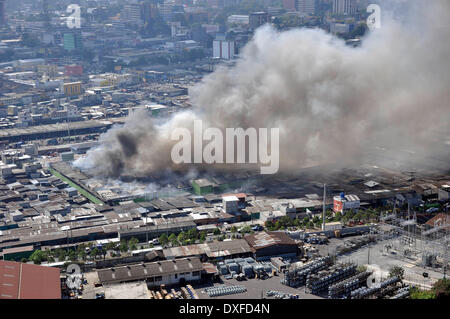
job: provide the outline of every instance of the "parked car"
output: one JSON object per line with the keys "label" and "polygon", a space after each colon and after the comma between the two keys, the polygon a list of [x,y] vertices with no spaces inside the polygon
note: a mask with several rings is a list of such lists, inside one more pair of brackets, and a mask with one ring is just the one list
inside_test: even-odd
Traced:
{"label": "parked car", "polygon": [[99,293],[96,293],[95,299],[105,299],[105,293],[103,292]]}

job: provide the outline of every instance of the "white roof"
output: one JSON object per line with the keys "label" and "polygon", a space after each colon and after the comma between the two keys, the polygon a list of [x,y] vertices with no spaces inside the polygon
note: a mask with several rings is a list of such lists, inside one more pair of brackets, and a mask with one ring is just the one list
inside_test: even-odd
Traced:
{"label": "white roof", "polygon": [[225,196],[224,195],[223,200],[227,202],[230,201],[239,201],[239,199],[235,196]]}
{"label": "white roof", "polygon": [[365,185],[372,188],[373,187],[379,185],[379,183],[372,180],[370,181],[369,181],[363,184]]}

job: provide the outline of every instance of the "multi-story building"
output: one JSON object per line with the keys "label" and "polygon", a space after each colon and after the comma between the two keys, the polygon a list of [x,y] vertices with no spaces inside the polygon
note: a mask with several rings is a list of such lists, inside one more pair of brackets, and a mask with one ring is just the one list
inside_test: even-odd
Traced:
{"label": "multi-story building", "polygon": [[235,50],[236,44],[234,40],[227,39],[224,35],[217,35],[215,40],[213,42],[213,57],[216,58],[224,59],[228,60],[232,59],[235,55]]}
{"label": "multi-story building", "polygon": [[338,14],[350,15],[355,13],[356,11],[356,0],[333,0],[333,13]]}
{"label": "multi-story building", "polygon": [[72,32],[68,32],[64,33],[63,37],[64,49],[68,51],[77,50],[82,49],[83,47],[82,35],[80,31],[70,31]]}
{"label": "multi-story building", "polygon": [[270,18],[267,12],[254,12],[256,13],[251,13],[249,16],[249,25],[250,29],[254,30],[263,25],[266,23],[268,23]]}
{"label": "multi-story building", "polygon": [[289,11],[297,11],[298,9],[298,0],[283,0],[283,5],[284,9],[288,10]]}
{"label": "multi-story building", "polygon": [[298,10],[300,13],[307,14],[315,14],[318,7],[318,1],[316,0],[297,0],[298,6]]}
{"label": "multi-story building", "polygon": [[0,26],[4,26],[6,23],[6,0],[0,0]]}
{"label": "multi-story building", "polygon": [[64,95],[68,97],[73,96],[77,96],[81,94],[81,86],[82,82],[73,82],[71,83],[64,83],[63,87],[64,89]]}
{"label": "multi-story building", "polygon": [[350,209],[358,209],[360,206],[360,200],[358,196],[354,195],[346,195],[343,193],[339,196],[334,196],[333,199],[333,210],[336,214],[338,212],[343,213],[345,210]]}
{"label": "multi-story building", "polygon": [[140,25],[143,24],[142,13],[141,5],[139,4],[125,4],[122,11],[120,14],[120,19],[125,23]]}

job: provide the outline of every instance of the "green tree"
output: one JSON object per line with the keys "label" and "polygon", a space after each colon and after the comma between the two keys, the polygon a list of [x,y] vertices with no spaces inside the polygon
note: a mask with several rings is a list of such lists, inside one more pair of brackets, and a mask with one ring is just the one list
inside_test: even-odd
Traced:
{"label": "green tree", "polygon": [[72,248],[68,253],[68,257],[70,261],[75,261],[79,258],[78,257],[76,250],[72,250]]}
{"label": "green tree", "polygon": [[282,221],[278,220],[275,222],[275,227],[273,227],[277,230],[283,229],[284,227],[281,222]]}
{"label": "green tree", "polygon": [[138,239],[133,237],[134,238],[132,238],[128,241],[128,245],[130,250],[136,250],[137,248],[137,243],[139,242]]}
{"label": "green tree", "polygon": [[116,244],[113,242],[108,242],[105,247],[107,251],[108,250],[114,250],[116,248]]}
{"label": "green tree", "polygon": [[173,233],[172,232],[168,238],[169,241],[172,242],[176,240],[177,238],[177,236]]}
{"label": "green tree", "polygon": [[219,235],[221,232],[219,228],[215,228],[217,229],[214,229],[213,234],[215,235]]}
{"label": "green tree", "polygon": [[182,231],[183,232],[180,232],[177,238],[178,241],[180,242],[184,242],[187,238],[186,234]]}
{"label": "green tree", "polygon": [[397,276],[401,279],[403,279],[404,273],[404,269],[401,267],[396,265],[396,266],[391,267],[389,271],[389,277],[392,277]]}
{"label": "green tree", "polygon": [[104,259],[105,261],[106,257],[108,250],[106,247],[102,247],[101,252],[102,257],[103,255],[103,261]]}
{"label": "green tree", "polygon": [[97,256],[101,254],[100,250],[96,247],[91,251],[90,255],[95,259],[93,260],[95,260]]}
{"label": "green tree", "polygon": [[119,248],[119,250],[123,253],[127,252],[129,250],[128,243],[124,240],[123,239],[120,243]]}
{"label": "green tree", "polygon": [[173,232],[169,237],[169,239],[172,245],[174,246],[178,246],[179,244],[178,240],[177,242],[177,237]]}
{"label": "green tree", "polygon": [[79,251],[78,254],[79,259],[83,260],[87,260],[86,259],[87,254],[85,250],[81,250],[83,251]]}
{"label": "green tree", "polygon": [[57,257],[59,261],[65,261],[67,256],[67,252],[63,249],[58,249],[57,252]]}
{"label": "green tree", "polygon": [[163,234],[159,237],[159,241],[163,246],[168,244],[169,240],[167,234],[165,233]]}
{"label": "green tree", "polygon": [[303,220],[303,224],[302,222],[303,226],[306,226],[307,225],[309,221],[309,217],[304,217]]}
{"label": "green tree", "polygon": [[47,254],[41,250],[37,250],[32,253],[32,254],[29,258],[29,260],[33,262],[35,264],[41,264],[42,262],[47,260]]}
{"label": "green tree", "polygon": [[433,292],[436,296],[436,298],[440,299],[449,298],[450,296],[450,279],[446,278],[447,279],[441,279],[436,282],[433,286],[432,290]]}
{"label": "green tree", "polygon": [[190,239],[194,239],[195,240],[197,239],[199,235],[197,229],[195,228],[190,229],[187,233],[187,237]]}
{"label": "green tree", "polygon": [[203,242],[206,240],[207,233],[206,231],[202,231],[200,234],[200,241]]}
{"label": "green tree", "polygon": [[312,220],[315,225],[316,223],[316,225],[321,223],[320,217],[316,216],[314,216],[313,220]]}
{"label": "green tree", "polygon": [[232,226],[230,230],[231,230],[232,233],[236,233],[237,231],[237,227],[236,226]]}

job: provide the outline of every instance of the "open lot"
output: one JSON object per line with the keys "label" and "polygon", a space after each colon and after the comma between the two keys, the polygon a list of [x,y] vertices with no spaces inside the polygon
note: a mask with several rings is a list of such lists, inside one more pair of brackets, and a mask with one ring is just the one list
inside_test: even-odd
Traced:
{"label": "open lot", "polygon": [[99,279],[96,271],[92,271],[90,272],[84,273],[84,277],[87,281],[87,284],[84,285],[84,287],[82,295],[83,299],[95,299],[96,293],[98,293],[105,292],[105,288],[101,286],[99,287],[95,287],[94,283],[99,282]]}
{"label": "open lot", "polygon": [[150,299],[149,291],[145,282],[133,282],[131,283],[127,283],[111,285],[105,287],[105,299]]}

